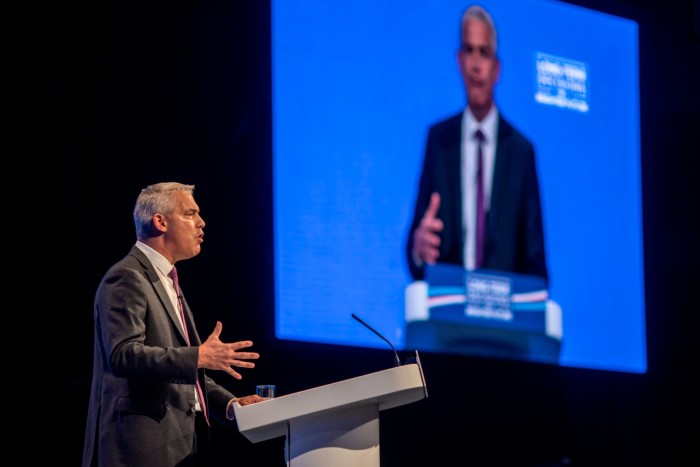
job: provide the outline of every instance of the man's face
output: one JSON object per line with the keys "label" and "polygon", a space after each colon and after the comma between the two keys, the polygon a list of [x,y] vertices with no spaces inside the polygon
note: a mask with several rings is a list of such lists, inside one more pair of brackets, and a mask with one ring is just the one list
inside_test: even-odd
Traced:
{"label": "man's face", "polygon": [[500,76],[500,64],[492,47],[487,27],[482,21],[470,18],[462,29],[462,46],[457,55],[458,63],[466,88],[468,103],[473,113],[479,120],[484,118],[492,106],[495,85],[498,81]]}
{"label": "man's face", "polygon": [[184,192],[173,192],[176,207],[173,212],[166,218],[166,243],[169,251],[173,257],[174,261],[182,260],[191,258],[199,254],[203,240],[203,230],[205,223],[200,215],[200,210],[193,197],[190,193]]}

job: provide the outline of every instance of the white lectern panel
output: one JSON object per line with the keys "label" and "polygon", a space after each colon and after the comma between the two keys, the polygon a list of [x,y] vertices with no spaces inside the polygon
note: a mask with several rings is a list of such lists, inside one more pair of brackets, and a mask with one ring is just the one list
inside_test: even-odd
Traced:
{"label": "white lectern panel", "polygon": [[332,465],[336,467],[379,466],[379,411],[414,402],[426,397],[427,393],[422,370],[419,363],[405,365],[294,393],[247,406],[233,405],[239,431],[253,443],[287,435],[288,457],[289,465],[296,467],[311,467]]}

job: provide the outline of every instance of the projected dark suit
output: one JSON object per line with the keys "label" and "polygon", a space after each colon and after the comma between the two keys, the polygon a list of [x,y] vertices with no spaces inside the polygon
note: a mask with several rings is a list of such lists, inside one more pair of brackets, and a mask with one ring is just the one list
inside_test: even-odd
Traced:
{"label": "projected dark suit", "polygon": [[[501,116],[499,116],[492,190],[487,222],[487,235],[484,253],[484,268],[527,274],[548,278],[546,263],[538,180],[533,145]],[[434,125],[429,130],[416,204],[406,247],[409,269],[414,280],[422,279],[424,274],[423,266],[416,264],[412,255],[413,235],[429,205],[431,194],[436,191],[441,197],[440,207],[437,215],[444,223],[439,250],[439,262],[463,264],[464,240],[462,206],[463,202],[460,159],[462,112]]]}
{"label": "projected dark suit", "polygon": [[[474,251],[483,254],[483,263],[474,262],[478,267],[539,276],[548,281],[537,173],[533,145],[501,116],[495,105],[494,88],[500,78],[501,66],[497,53],[497,38],[495,26],[489,13],[478,5],[472,5],[464,11],[461,21],[460,47],[455,55],[467,96],[468,110],[436,124],[429,129],[415,209],[406,247],[410,273],[414,279],[424,279],[424,264],[437,262],[464,265],[464,244],[468,238],[470,246],[477,235],[467,230],[469,223],[463,222],[463,206],[480,210],[475,199],[465,199],[465,192],[470,197],[478,190],[462,186],[461,152],[462,148],[462,128],[481,129],[480,125],[487,125],[492,133],[496,135],[490,196],[486,221],[486,236],[481,249],[478,242]],[[468,262],[471,268],[472,247],[470,247]],[[465,139],[465,145],[471,145],[471,137]],[[470,177],[467,165],[465,178]],[[434,193],[441,195],[431,201]],[[487,166],[485,176],[489,176]]]}

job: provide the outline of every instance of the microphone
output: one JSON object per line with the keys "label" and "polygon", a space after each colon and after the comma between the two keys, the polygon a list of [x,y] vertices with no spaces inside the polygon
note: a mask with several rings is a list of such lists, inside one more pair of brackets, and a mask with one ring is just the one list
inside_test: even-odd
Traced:
{"label": "microphone", "polygon": [[401,366],[400,359],[398,353],[392,343],[377,331],[359,317],[353,313],[350,313],[352,317],[383,340],[388,343],[395,355],[396,362],[396,366]]}

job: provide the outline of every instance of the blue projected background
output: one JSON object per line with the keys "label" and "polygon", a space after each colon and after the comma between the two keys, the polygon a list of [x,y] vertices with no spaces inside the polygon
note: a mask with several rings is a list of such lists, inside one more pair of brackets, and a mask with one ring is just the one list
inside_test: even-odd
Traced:
{"label": "blue projected background", "polygon": [[[382,348],[386,344],[350,317],[355,312],[402,350],[405,344],[404,291],[410,280],[403,252],[429,125],[464,109],[465,96],[456,61],[463,1],[421,2],[363,0],[335,5],[322,1],[272,0],[273,165],[275,264],[275,335],[281,339]],[[482,1],[496,22],[502,70],[495,97],[501,112],[535,143],[543,207],[551,297],[562,307],[564,336],[559,365],[640,373],[646,372],[646,358],[638,62],[638,30],[636,22],[563,3],[543,1]]]}

